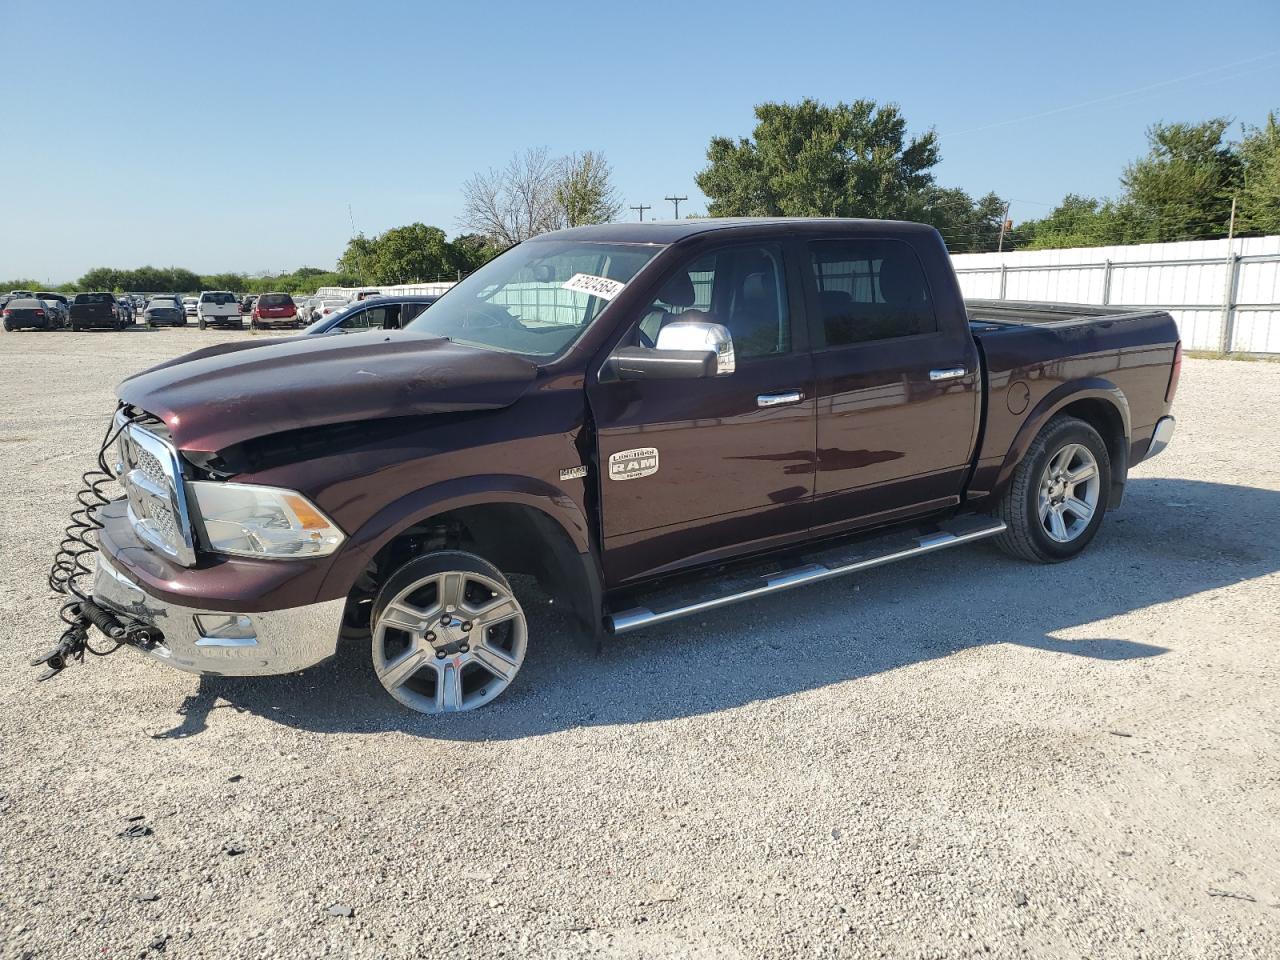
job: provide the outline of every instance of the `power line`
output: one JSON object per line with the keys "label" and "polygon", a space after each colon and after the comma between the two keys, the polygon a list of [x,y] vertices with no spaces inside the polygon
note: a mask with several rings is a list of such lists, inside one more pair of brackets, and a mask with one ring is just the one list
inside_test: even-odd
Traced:
{"label": "power line", "polygon": [[688,199],[688,196],[676,196],[675,195],[663,197],[674,204],[674,219],[679,220],[679,203]]}
{"label": "power line", "polygon": [[1114,94],[1066,105],[1041,112],[994,122],[980,126],[950,133],[939,134],[939,137],[964,135],[1008,125],[1042,118],[1073,110],[1108,102],[1183,82],[1217,72],[1274,57],[1280,54],[1280,50],[1274,50],[1257,56],[1233,61],[1210,68]]}
{"label": "power line", "polygon": [[644,211],[647,210],[652,209],[651,205],[638,204],[630,206],[629,209],[636,210],[639,212],[639,221],[643,222]]}

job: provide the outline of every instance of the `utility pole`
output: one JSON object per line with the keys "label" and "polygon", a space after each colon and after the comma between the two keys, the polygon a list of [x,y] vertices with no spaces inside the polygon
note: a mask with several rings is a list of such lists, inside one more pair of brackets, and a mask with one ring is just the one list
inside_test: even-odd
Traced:
{"label": "utility pole", "polygon": [[643,223],[643,215],[645,210],[652,209],[651,205],[639,204],[641,205],[633,205],[628,208],[639,211],[639,221]]}
{"label": "utility pole", "polygon": [[686,196],[666,196],[665,199],[673,203],[675,208],[674,217],[677,221],[679,218],[679,203],[689,198]]}
{"label": "utility pole", "polygon": [[1004,210],[1001,223],[998,245],[998,252],[1002,252],[1003,248],[1003,243],[1007,227],[1009,223],[1008,216],[1011,204],[1011,201],[1007,201]]}

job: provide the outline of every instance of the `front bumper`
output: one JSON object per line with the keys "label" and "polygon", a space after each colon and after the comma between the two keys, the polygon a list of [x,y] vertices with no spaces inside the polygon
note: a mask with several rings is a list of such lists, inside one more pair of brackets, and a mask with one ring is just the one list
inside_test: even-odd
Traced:
{"label": "front bumper", "polygon": [[[179,605],[154,598],[112,564],[107,556],[99,554],[92,599],[99,605],[135,617],[160,631],[163,639],[145,652],[154,659],[187,672],[231,676],[269,675],[296,672],[332,656],[336,651],[345,603],[343,598],[280,610],[240,614],[226,613],[227,619],[250,625],[250,630],[227,631],[235,635],[218,636],[219,630],[209,627],[208,621],[218,619],[220,611]],[[196,617],[206,618],[203,630]]]}

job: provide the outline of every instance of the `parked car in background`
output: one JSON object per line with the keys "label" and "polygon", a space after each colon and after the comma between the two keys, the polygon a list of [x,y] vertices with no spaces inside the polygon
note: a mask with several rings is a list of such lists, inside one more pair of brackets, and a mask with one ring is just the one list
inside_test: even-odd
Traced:
{"label": "parked car in background", "polygon": [[108,292],[77,293],[70,304],[70,326],[73,331],[96,328],[125,329],[119,306],[114,295]]}
{"label": "parked car in background", "polygon": [[177,298],[156,296],[149,300],[143,313],[143,318],[147,327],[165,326],[180,327],[187,325],[187,317],[183,305]]}
{"label": "parked car in background", "polygon": [[124,325],[132,325],[135,321],[135,316],[133,304],[130,298],[122,296],[117,296],[116,301],[119,315]]}
{"label": "parked car in background", "polygon": [[314,296],[306,298],[298,302],[298,298],[295,296],[295,301],[297,304],[299,324],[309,324],[314,318],[315,310],[321,302],[321,298]]}
{"label": "parked car in background", "polygon": [[253,310],[251,322],[251,327],[255,329],[279,327],[295,327],[299,325],[296,305],[289,294],[281,293],[268,293],[259,297]]}
{"label": "parked car in background", "polygon": [[203,330],[210,326],[233,326],[239,329],[243,329],[244,324],[241,316],[239,302],[233,293],[226,291],[203,291],[199,298],[197,312],[199,330]]}
{"label": "parked car in background", "polygon": [[36,293],[33,291],[27,291],[13,290],[0,296],[0,307],[2,307],[12,300],[17,299],[36,298]]}
{"label": "parked car in background", "polygon": [[247,295],[241,300],[240,309],[242,315],[251,315],[254,306],[258,298],[256,295]]}
{"label": "parked car in background", "polygon": [[345,310],[352,305],[350,301],[337,298],[323,298],[313,311],[312,316],[314,322],[339,312]]}
{"label": "parked car in background", "polygon": [[23,329],[35,329],[46,330],[55,329],[62,325],[59,312],[51,307],[50,303],[34,297],[15,297],[9,299],[0,310],[0,316],[5,332]]}
{"label": "parked car in background", "polygon": [[336,332],[350,333],[359,331],[399,329],[414,319],[438,299],[438,295],[401,295],[373,298],[352,303],[314,321],[304,332],[308,335]]}
{"label": "parked car in background", "polygon": [[188,317],[196,317],[198,312],[198,298],[192,296],[182,297],[182,303],[185,315]]}
{"label": "parked car in background", "polygon": [[69,299],[63,294],[48,291],[36,292],[36,298],[45,302],[57,315],[59,326],[65,326],[69,321]]}

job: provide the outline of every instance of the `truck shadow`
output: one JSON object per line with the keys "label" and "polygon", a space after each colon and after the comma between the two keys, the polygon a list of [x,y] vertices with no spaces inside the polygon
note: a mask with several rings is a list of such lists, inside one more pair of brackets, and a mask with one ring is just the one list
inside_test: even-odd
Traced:
{"label": "truck shadow", "polygon": [[[518,739],[586,725],[635,724],[703,714],[849,681],[992,644],[1014,644],[1047,653],[1116,663],[1162,655],[1166,646],[1117,634],[1104,620],[1280,570],[1280,492],[1192,480],[1135,478],[1129,483],[1124,508],[1111,514],[1095,542],[1080,560],[1047,567],[1014,561],[986,546],[964,548],[777,595],[605,642],[602,654],[573,637],[565,621],[545,603],[530,610],[531,650],[516,685],[494,704],[475,712],[441,717],[419,716],[396,705],[372,675],[365,644],[345,644],[336,657],[296,676],[251,679],[204,677],[179,709],[180,722],[158,738],[198,736],[220,709],[258,714],[284,724],[317,732],[399,731],[434,739],[468,741]],[[1082,627],[1091,627],[1087,638],[1068,637]]]}

